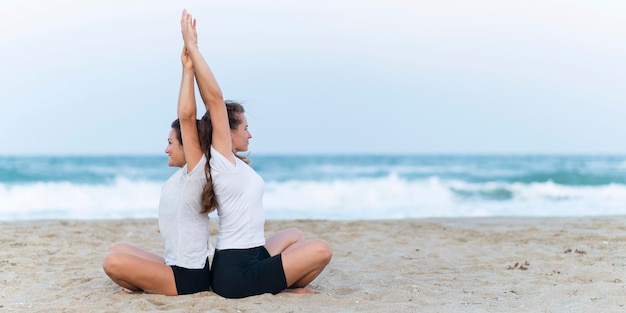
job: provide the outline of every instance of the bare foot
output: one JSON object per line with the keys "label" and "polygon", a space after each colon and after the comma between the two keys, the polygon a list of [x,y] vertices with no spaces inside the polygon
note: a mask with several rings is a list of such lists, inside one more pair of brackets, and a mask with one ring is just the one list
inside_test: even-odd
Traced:
{"label": "bare foot", "polygon": [[122,294],[120,295],[128,294],[132,294],[136,292],[129,289],[122,287],[122,291],[117,292],[117,294]]}
{"label": "bare foot", "polygon": [[297,294],[312,294],[316,293],[315,290],[308,288],[294,288],[290,289],[286,289],[285,292]]}

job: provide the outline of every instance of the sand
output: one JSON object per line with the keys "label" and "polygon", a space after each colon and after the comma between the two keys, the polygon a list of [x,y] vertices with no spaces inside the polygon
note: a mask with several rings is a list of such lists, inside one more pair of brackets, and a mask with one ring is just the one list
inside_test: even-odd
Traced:
{"label": "sand", "polygon": [[[306,295],[283,293],[276,295],[267,294],[241,299],[225,299],[211,292],[175,297],[141,293],[135,294],[119,294],[120,289],[102,271],[101,262],[109,247],[116,242],[124,241],[161,253],[162,245],[156,220],[74,221],[34,221],[0,222],[0,312],[155,312],[160,311],[183,312],[621,312],[626,311],[626,216],[580,218],[467,218],[378,221],[268,221],[266,225],[267,235],[285,227],[297,227],[303,230],[307,238],[323,238],[329,241],[334,253],[332,261],[324,272],[309,286],[318,293]],[[211,224],[213,235],[218,226]]]}

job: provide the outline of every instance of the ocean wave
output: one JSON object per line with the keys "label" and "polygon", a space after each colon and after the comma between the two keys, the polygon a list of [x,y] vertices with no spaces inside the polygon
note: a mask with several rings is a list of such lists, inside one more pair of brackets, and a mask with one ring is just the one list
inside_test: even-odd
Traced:
{"label": "ocean wave", "polygon": [[[418,180],[409,180],[394,173],[383,177],[371,178],[336,179],[323,181],[309,180],[266,181],[264,204],[268,218],[297,218],[362,219],[434,217],[440,216],[565,215],[592,215],[621,214],[626,200],[626,185],[619,184],[575,186],[559,184],[553,181],[524,183],[520,182],[470,182],[433,176]],[[75,218],[83,219],[156,217],[162,182],[132,179],[124,176],[118,176],[107,184],[87,184],[64,182],[39,182],[28,184],[0,184],[0,219]]]}
{"label": "ocean wave", "polygon": [[147,181],[134,181],[119,176],[110,184],[79,184],[67,182],[39,182],[28,184],[0,184],[0,220],[55,218],[85,219],[116,218],[134,217],[132,218],[154,217],[160,196],[161,184]]}

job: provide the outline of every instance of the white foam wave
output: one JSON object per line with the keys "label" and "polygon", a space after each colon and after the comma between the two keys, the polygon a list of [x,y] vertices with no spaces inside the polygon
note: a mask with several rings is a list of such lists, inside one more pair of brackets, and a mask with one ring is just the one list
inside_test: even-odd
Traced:
{"label": "white foam wave", "polygon": [[[580,187],[559,185],[551,182],[529,184],[496,182],[478,183],[470,183],[459,181],[444,181],[434,177],[425,180],[409,181],[391,175],[381,179],[338,180],[323,184],[316,182],[301,182],[269,183],[266,190],[265,205],[268,216],[279,218],[285,216],[296,218],[355,219],[367,219],[478,216],[535,216],[604,215],[623,214],[623,205],[626,201],[626,185],[590,186]],[[503,197],[484,197],[498,192],[505,193]],[[467,191],[465,195],[458,190]]]}
{"label": "white foam wave", "polygon": [[[264,203],[267,219],[392,219],[434,217],[507,216],[559,216],[608,215],[623,214],[623,208],[626,201],[626,185],[615,184],[600,186],[565,186],[551,182],[526,184],[501,182],[471,183],[460,181],[444,180],[434,177],[422,180],[407,180],[393,174],[386,177],[378,178],[325,181],[305,181],[267,182]],[[119,177],[111,185],[83,185],[67,183],[38,183],[26,185],[0,185],[0,220],[52,218],[91,219],[156,217],[162,183],[135,180]]]}
{"label": "white foam wave", "polygon": [[137,218],[146,217],[155,217],[160,194],[161,184],[143,181],[133,181],[119,177],[110,185],[84,185],[61,182],[56,183],[40,182],[34,184],[20,185],[0,185],[0,219],[15,219],[60,218],[83,219],[116,218],[133,217]]}

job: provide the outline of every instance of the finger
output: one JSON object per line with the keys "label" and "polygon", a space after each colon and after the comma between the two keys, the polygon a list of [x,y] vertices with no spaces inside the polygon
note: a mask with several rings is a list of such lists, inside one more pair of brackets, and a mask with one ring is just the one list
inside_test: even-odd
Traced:
{"label": "finger", "polygon": [[187,21],[189,14],[186,10],[184,10],[181,17],[181,23],[183,23],[183,24]]}

